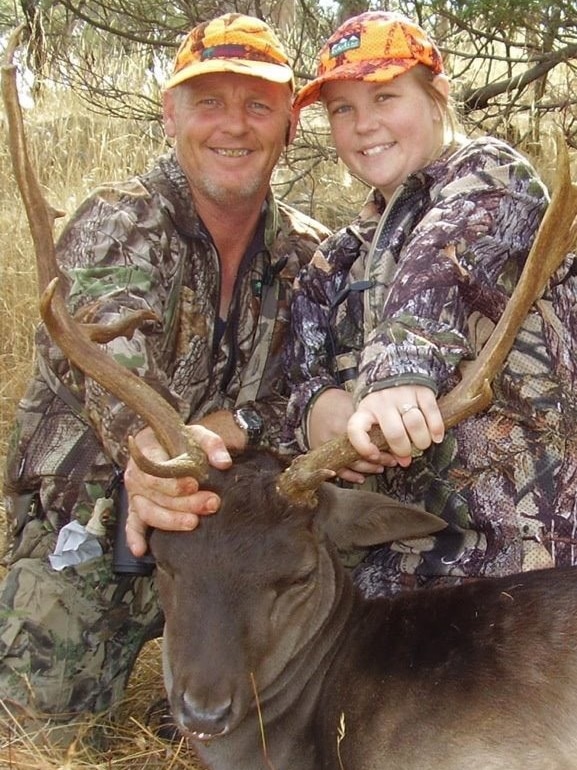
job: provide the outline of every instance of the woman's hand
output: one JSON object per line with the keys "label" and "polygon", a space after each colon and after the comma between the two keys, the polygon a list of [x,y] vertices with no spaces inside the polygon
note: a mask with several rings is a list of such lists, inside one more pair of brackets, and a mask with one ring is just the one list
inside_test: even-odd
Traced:
{"label": "woman's hand", "polygon": [[[346,434],[348,422],[354,412],[354,408],[351,394],[344,390],[335,388],[326,390],[315,400],[308,414],[308,442],[311,450],[328,441]],[[359,460],[347,468],[340,469],[337,475],[345,481],[360,484],[364,482],[366,475],[382,473],[384,467],[396,464],[396,460],[388,453],[378,453],[378,457],[373,461]]]}
{"label": "woman's hand", "polygon": [[[140,470],[134,461],[130,458],[124,474],[124,480],[129,506],[126,533],[128,546],[135,556],[141,556],[147,551],[146,532],[148,527],[174,531],[193,530],[198,524],[199,516],[214,513],[220,505],[220,499],[213,491],[199,490],[199,483],[192,477],[165,479],[150,475]],[[220,436],[200,425],[190,427],[193,437],[206,453],[210,464],[221,469],[229,467],[232,462],[224,442]],[[135,440],[142,453],[158,462],[169,458],[150,428],[146,428],[135,435]]]}
{"label": "woman's hand", "polygon": [[382,453],[370,440],[368,432],[375,425],[379,425],[387,441],[390,450],[399,464],[406,467],[410,464],[412,446],[424,451],[433,443],[440,443],[444,437],[444,425],[433,390],[426,386],[406,385],[373,392],[362,399],[355,412],[348,421],[347,432],[351,442],[360,454],[370,462],[375,462]]}

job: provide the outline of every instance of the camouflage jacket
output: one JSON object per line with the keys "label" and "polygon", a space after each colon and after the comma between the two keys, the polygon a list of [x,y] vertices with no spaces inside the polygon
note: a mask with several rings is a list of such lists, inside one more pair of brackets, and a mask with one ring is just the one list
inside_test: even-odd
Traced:
{"label": "camouflage jacket", "polygon": [[[339,386],[351,389],[356,403],[372,390],[404,383],[430,384],[440,396],[457,384],[460,364],[475,358],[501,314],[516,283],[548,201],[548,193],[527,161],[504,143],[487,137],[449,148],[442,157],[409,178],[386,207],[380,193],[373,191],[355,223],[327,239],[300,275],[293,300],[291,347],[286,360],[292,389],[289,405],[289,432],[304,449],[307,408],[324,388]],[[448,431],[445,441],[416,458],[408,469],[389,469],[376,480],[379,490],[421,504],[451,523],[445,533],[414,543],[398,543],[374,550],[359,568],[359,581],[368,594],[387,592],[428,581],[508,573],[540,566],[577,563],[577,348],[577,265],[569,254],[536,311],[529,315],[494,386],[494,402],[488,410]]]}
{"label": "camouflage jacket", "polygon": [[[107,346],[108,353],[158,390],[177,408],[186,422],[214,411],[248,403],[264,417],[264,445],[276,445],[285,414],[287,393],[280,356],[289,322],[289,306],[294,278],[329,230],[269,195],[258,235],[248,251],[240,269],[224,335],[215,342],[216,310],[219,306],[220,276],[219,254],[195,211],[186,179],[172,152],[167,154],[148,174],[97,189],[80,207],[65,228],[57,245],[57,259],[70,280],[69,302],[74,312],[84,306],[94,322],[113,321],[128,309],[153,309],[161,321],[138,330],[131,341],[119,337]],[[41,326],[35,342],[39,367],[19,407],[5,481],[9,513],[17,495],[40,489],[40,508],[45,514],[44,525],[55,531],[72,517],[86,519],[98,497],[105,493],[115,467],[123,467],[126,461],[126,439],[143,425],[130,410],[69,365]],[[266,328],[270,343],[263,344],[262,293],[275,297],[267,306],[273,321]],[[14,523],[20,530],[26,519]]]}

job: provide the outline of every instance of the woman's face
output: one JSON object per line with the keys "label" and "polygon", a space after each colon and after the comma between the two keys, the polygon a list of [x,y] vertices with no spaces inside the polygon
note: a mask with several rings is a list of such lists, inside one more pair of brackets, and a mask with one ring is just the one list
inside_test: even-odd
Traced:
{"label": "woman's face", "polygon": [[[435,158],[443,143],[443,123],[438,106],[412,70],[387,83],[374,83],[362,81],[331,81],[322,86],[322,97],[328,112],[332,135],[338,155],[353,173],[371,186],[379,189],[388,201],[396,188],[412,173],[422,168]],[[448,81],[442,76],[437,76],[431,83],[445,98],[448,94]]]}

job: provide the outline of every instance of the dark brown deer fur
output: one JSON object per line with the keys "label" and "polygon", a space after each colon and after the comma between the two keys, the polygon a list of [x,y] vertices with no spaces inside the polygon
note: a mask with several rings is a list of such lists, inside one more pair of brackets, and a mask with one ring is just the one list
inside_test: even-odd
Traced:
{"label": "dark brown deer fur", "polygon": [[398,505],[379,496],[322,485],[316,510],[289,505],[276,492],[278,464],[260,455],[238,461],[229,472],[212,471],[208,485],[225,496],[221,509],[191,533],[154,532],[150,543],[158,564],[158,583],[165,616],[165,678],[173,715],[180,729],[190,736],[201,759],[214,770],[427,770],[566,770],[577,766],[577,570],[542,571],[444,589],[407,593],[393,599],[366,600],[356,591],[334,547],[370,543],[437,528],[412,508],[403,516]]}

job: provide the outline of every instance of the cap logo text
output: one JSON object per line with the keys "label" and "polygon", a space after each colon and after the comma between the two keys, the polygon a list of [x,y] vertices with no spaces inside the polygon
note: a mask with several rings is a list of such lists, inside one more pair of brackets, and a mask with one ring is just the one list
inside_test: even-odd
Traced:
{"label": "cap logo text", "polygon": [[348,51],[359,48],[361,44],[360,35],[354,34],[342,38],[333,44],[330,49],[330,58],[334,58]]}
{"label": "cap logo text", "polygon": [[240,58],[245,59],[250,57],[251,53],[246,45],[230,44],[223,44],[225,45],[213,46],[202,50],[201,55],[201,61],[212,59],[225,59]]}

